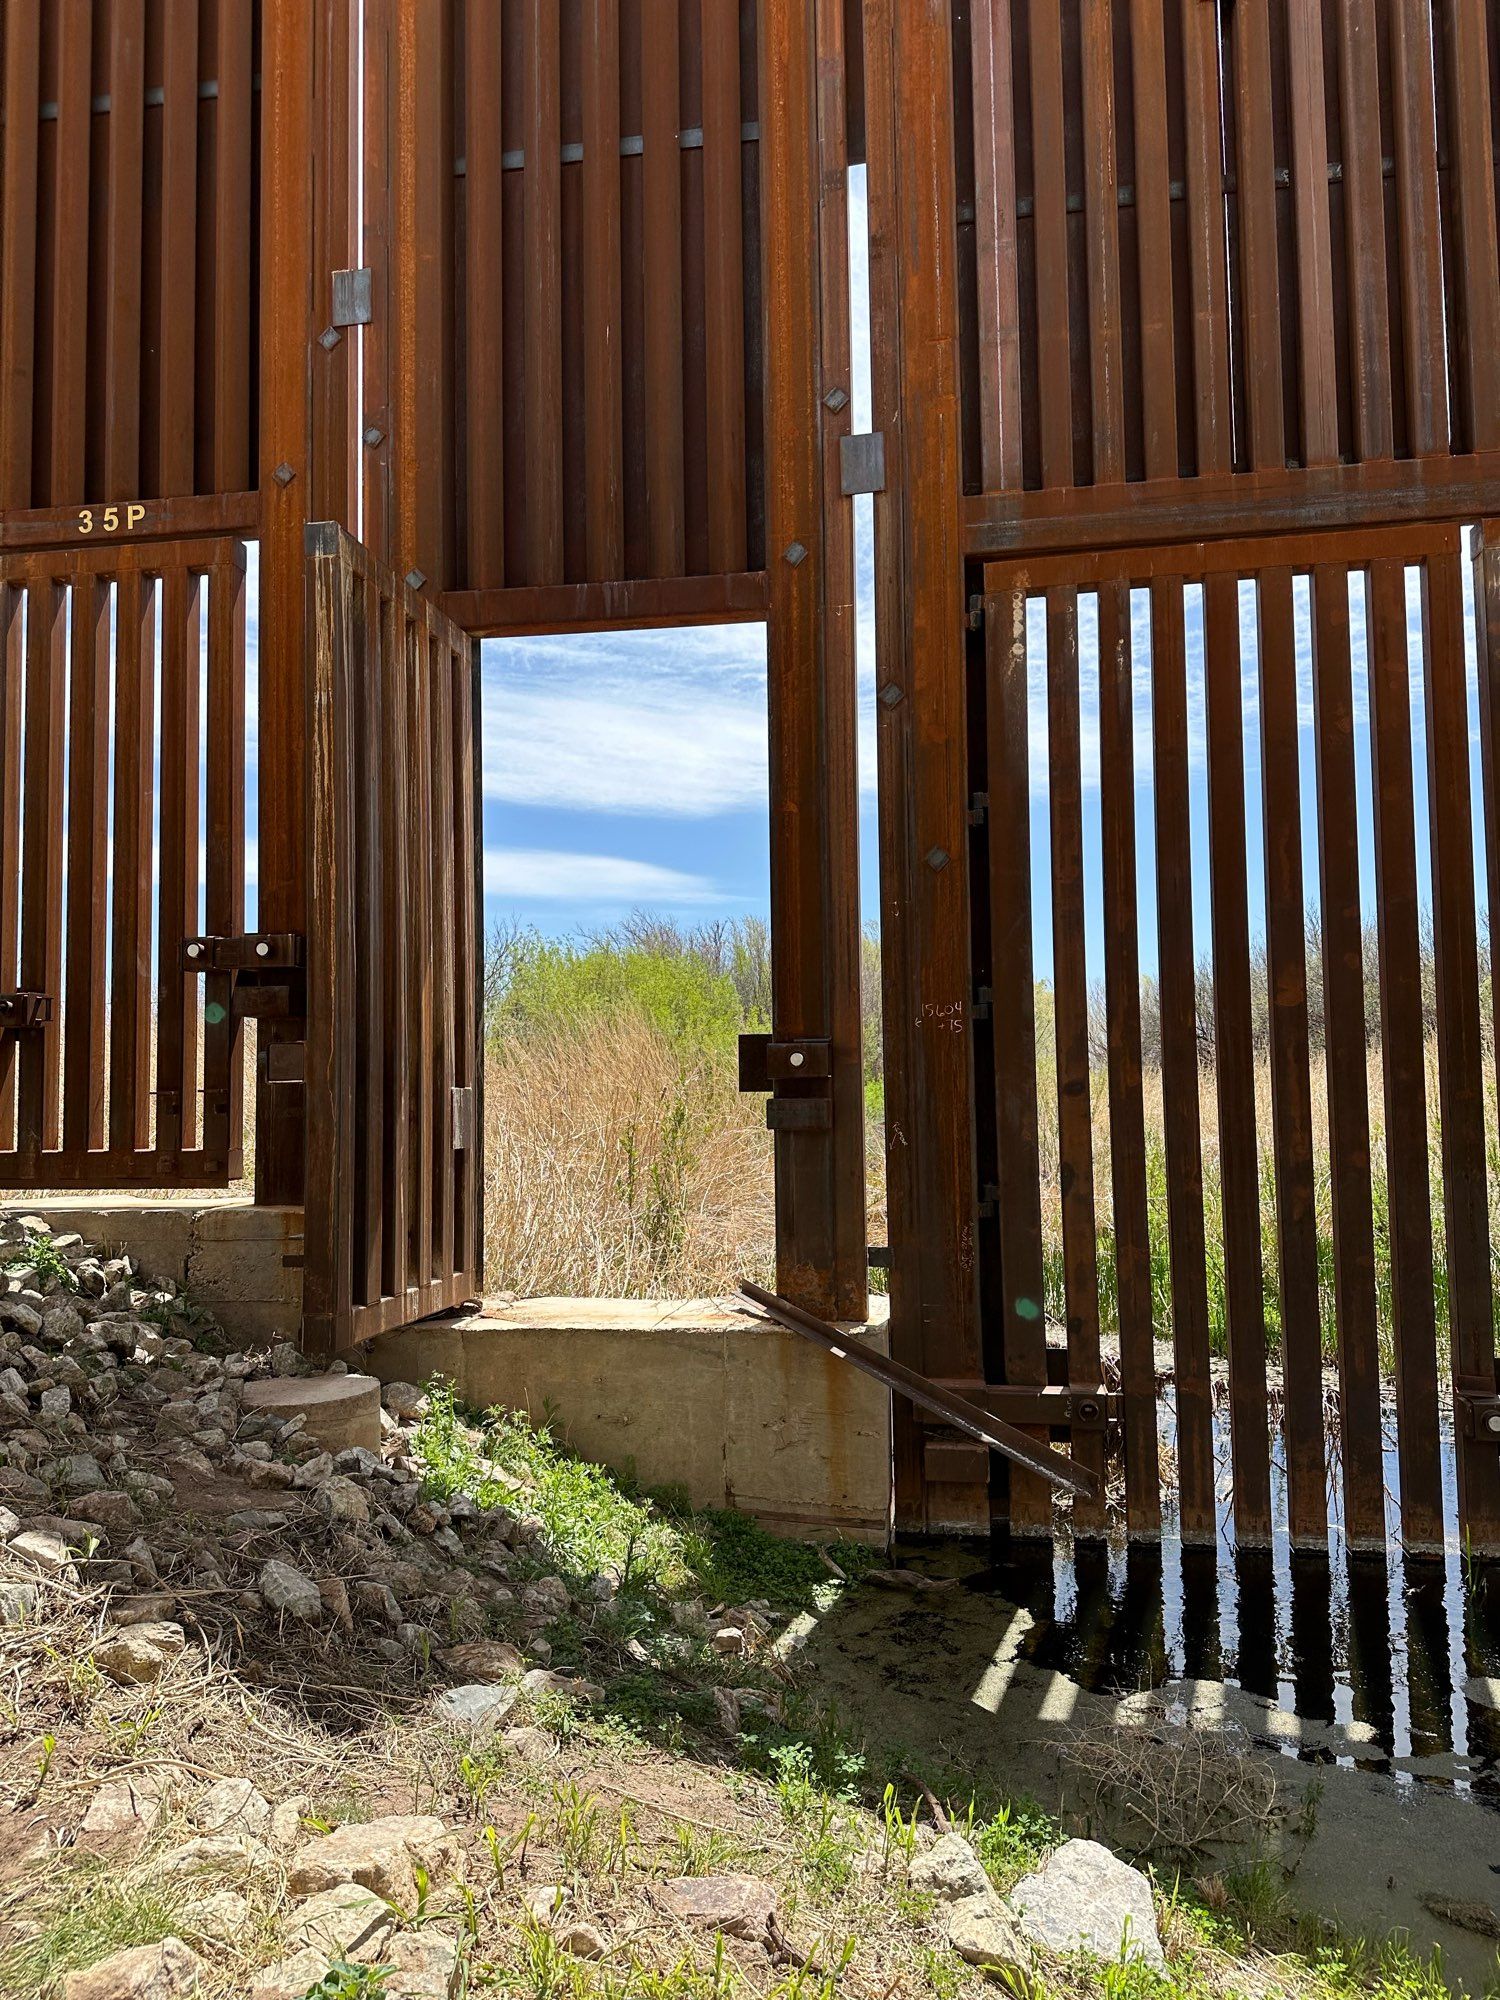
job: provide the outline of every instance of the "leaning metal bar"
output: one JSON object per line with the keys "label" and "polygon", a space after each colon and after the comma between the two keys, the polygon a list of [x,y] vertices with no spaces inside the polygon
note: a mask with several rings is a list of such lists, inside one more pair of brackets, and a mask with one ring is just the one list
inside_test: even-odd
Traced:
{"label": "leaning metal bar", "polygon": [[1100,1478],[1051,1449],[1033,1442],[1025,1434],[900,1363],[886,1357],[832,1325],[747,1280],[738,1289],[778,1323],[820,1345],[833,1356],[869,1374],[915,1404],[929,1410],[997,1452],[1082,1497],[1098,1498],[1102,1489]]}

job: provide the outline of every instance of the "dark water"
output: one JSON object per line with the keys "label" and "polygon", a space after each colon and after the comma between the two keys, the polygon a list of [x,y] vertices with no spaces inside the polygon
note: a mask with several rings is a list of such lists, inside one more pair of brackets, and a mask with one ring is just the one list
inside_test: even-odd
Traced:
{"label": "dark water", "polygon": [[[1037,1620],[1022,1645],[1023,1656],[1037,1666],[1061,1671],[1096,1693],[1125,1695],[1187,1681],[1220,1682],[1261,1698],[1312,1726],[1288,1754],[1392,1770],[1409,1782],[1451,1783],[1500,1808],[1500,1712],[1485,1695],[1500,1703],[1500,1563],[1479,1564],[1462,1555],[1455,1525],[1444,1557],[1404,1558],[1393,1535],[1387,1556],[1351,1552],[1343,1542],[1336,1498],[1328,1554],[1293,1554],[1286,1530],[1283,1467],[1275,1467],[1277,1535],[1269,1551],[1235,1548],[1225,1456],[1218,1546],[1185,1546],[1170,1525],[1160,1543],[999,1537],[991,1568],[967,1580],[970,1590],[995,1590]],[[1451,1523],[1456,1516],[1451,1438],[1444,1447]],[[1387,1480],[1395,1526],[1396,1467],[1390,1455]]]}

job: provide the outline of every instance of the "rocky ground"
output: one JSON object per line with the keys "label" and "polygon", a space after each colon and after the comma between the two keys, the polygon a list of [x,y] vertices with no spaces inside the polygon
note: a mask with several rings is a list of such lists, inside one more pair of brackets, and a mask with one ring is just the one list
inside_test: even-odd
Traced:
{"label": "rocky ground", "polygon": [[440,1389],[387,1385],[377,1449],[324,1450],[305,1423],[247,1407],[247,1385],[303,1368],[295,1350],[234,1354],[191,1302],[35,1219],[0,1217],[0,1993],[16,2000],[169,2000],[187,1994],[273,2000],[452,2000],[463,1991],[580,2000],[963,1996],[998,1978],[1021,2000],[1053,1990],[1106,1996],[1444,1990],[1415,1960],[1319,1941],[1317,1952],[1268,1949],[1294,1935],[1265,1863],[1150,1873],[1019,1802],[936,1796],[899,1756],[851,1743],[819,1704],[797,1641],[805,1608],[856,1587],[921,1592],[925,1578],[870,1567],[866,1551],[789,1548],[732,1519],[705,1519],[628,1494],[515,1419],[468,1420]]}

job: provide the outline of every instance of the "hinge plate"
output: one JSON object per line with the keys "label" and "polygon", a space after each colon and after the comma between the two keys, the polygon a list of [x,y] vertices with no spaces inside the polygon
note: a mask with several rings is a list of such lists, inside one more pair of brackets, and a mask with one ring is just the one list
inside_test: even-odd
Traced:
{"label": "hinge plate", "polygon": [[53,1018],[53,1000],[50,995],[34,991],[0,992],[0,1032],[24,1030],[49,1025]]}
{"label": "hinge plate", "polygon": [[841,492],[846,497],[884,492],[886,487],[885,438],[882,432],[844,434],[840,439],[840,472]]}
{"label": "hinge plate", "polygon": [[335,328],[371,324],[373,319],[372,290],[372,270],[367,267],[334,270],[332,277],[332,304],[331,323]]}

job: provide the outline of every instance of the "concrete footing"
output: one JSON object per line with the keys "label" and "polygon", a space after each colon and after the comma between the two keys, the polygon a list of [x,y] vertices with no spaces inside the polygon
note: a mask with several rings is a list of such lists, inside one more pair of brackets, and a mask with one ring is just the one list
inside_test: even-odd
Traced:
{"label": "concrete footing", "polygon": [[259,1207],[244,1198],[213,1198],[198,1192],[188,1194],[48,1195],[4,1202],[5,1210],[44,1216],[56,1230],[74,1230],[109,1250],[124,1251],[138,1258],[146,1274],[183,1285],[217,1317],[228,1338],[248,1347],[299,1337],[302,1293],[302,1209]]}
{"label": "concrete footing", "polygon": [[[467,1404],[522,1409],[581,1455],[635,1477],[645,1488],[681,1488],[695,1506],[737,1508],[782,1534],[820,1538],[835,1534],[883,1545],[889,1538],[891,1487],[890,1395],[879,1383],[826,1355],[798,1336],[723,1302],[543,1299],[491,1307],[472,1316],[414,1325],[377,1338],[366,1351],[365,1366],[383,1381],[448,1377]],[[867,1327],[845,1329],[887,1352],[884,1312]]]}

